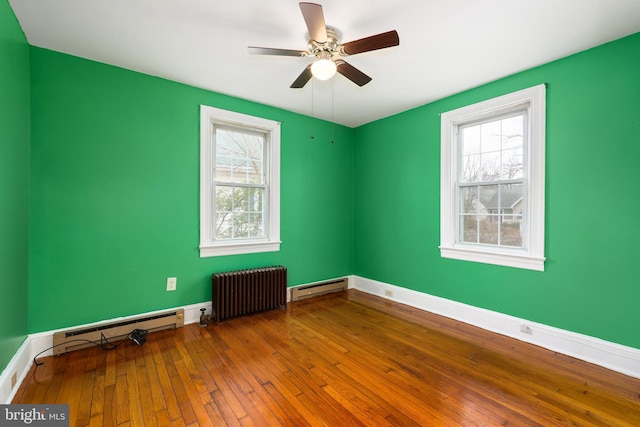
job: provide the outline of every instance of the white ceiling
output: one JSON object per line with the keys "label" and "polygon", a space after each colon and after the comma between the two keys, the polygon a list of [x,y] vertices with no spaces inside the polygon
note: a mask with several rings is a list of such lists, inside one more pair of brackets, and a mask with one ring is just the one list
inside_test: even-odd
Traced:
{"label": "white ceiling", "polygon": [[326,24],[339,29],[345,42],[396,29],[400,38],[400,46],[347,57],[347,61],[374,79],[360,88],[339,74],[326,83],[313,79],[302,89],[289,89],[290,85],[312,59],[307,58],[248,55],[247,45],[306,50],[306,26],[296,0],[9,0],[30,44],[184,83],[194,86],[325,119],[353,127],[401,112],[488,82],[640,31],[640,0],[322,0]]}

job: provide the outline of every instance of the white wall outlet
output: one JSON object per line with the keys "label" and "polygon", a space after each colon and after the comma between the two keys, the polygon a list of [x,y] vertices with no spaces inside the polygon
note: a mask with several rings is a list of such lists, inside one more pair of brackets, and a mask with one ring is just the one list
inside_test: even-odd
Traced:
{"label": "white wall outlet", "polygon": [[175,277],[169,277],[167,278],[166,289],[168,291],[174,291],[176,290],[177,282],[177,278]]}
{"label": "white wall outlet", "polygon": [[385,289],[384,294],[387,297],[393,297],[393,291],[389,289]]}

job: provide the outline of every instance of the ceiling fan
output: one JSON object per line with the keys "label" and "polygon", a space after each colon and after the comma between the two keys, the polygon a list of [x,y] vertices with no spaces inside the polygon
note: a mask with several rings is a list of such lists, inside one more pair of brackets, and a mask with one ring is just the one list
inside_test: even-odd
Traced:
{"label": "ceiling fan", "polygon": [[248,46],[249,53],[254,54],[303,57],[310,56],[317,58],[314,62],[307,66],[290,87],[295,88],[303,88],[312,76],[325,81],[330,78],[337,72],[341,74],[359,86],[363,86],[373,79],[345,61],[343,57],[399,45],[399,36],[395,30],[371,36],[345,43],[340,43],[339,33],[335,28],[326,26],[321,4],[302,2],[299,5],[309,32],[308,49],[306,51]]}

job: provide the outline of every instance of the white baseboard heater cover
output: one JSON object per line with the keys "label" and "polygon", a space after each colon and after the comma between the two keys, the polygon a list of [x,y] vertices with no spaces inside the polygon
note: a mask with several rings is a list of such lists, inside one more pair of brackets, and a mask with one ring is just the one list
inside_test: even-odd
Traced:
{"label": "white baseboard heater cover", "polygon": [[75,350],[95,346],[90,342],[100,343],[103,335],[112,343],[115,343],[129,335],[135,329],[143,329],[150,332],[165,329],[178,328],[184,326],[184,309],[180,309],[144,316],[125,319],[103,324],[56,332],[53,336],[53,354],[58,355]]}
{"label": "white baseboard heater cover", "polygon": [[291,293],[291,301],[297,301],[308,298],[321,295],[332,292],[336,292],[346,290],[348,287],[348,281],[347,277],[342,279],[336,280],[300,286],[292,288]]}

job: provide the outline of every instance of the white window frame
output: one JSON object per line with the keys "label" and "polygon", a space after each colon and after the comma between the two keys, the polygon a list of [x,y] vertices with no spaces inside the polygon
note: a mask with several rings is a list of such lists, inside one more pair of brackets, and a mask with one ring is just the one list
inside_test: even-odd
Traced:
{"label": "white window frame", "polygon": [[[441,257],[483,263],[540,271],[544,271],[545,201],[545,180],[546,86],[542,84],[536,86],[447,112],[441,115],[441,238],[440,247]],[[529,135],[524,154],[525,169],[525,196],[524,220],[522,226],[523,248],[512,248],[466,244],[458,241],[458,191],[457,186],[459,159],[458,128],[465,124],[500,116],[523,107],[527,109]]]}
{"label": "white window frame", "polygon": [[[206,257],[280,251],[280,236],[280,122],[216,108],[204,105],[200,105],[200,257]],[[258,238],[215,240],[215,224],[216,220],[214,171],[215,165],[214,129],[215,125],[223,125],[255,131],[264,132],[267,136],[267,147],[264,160],[266,165],[265,177],[267,186],[265,202],[267,208],[265,212],[265,238]]]}

